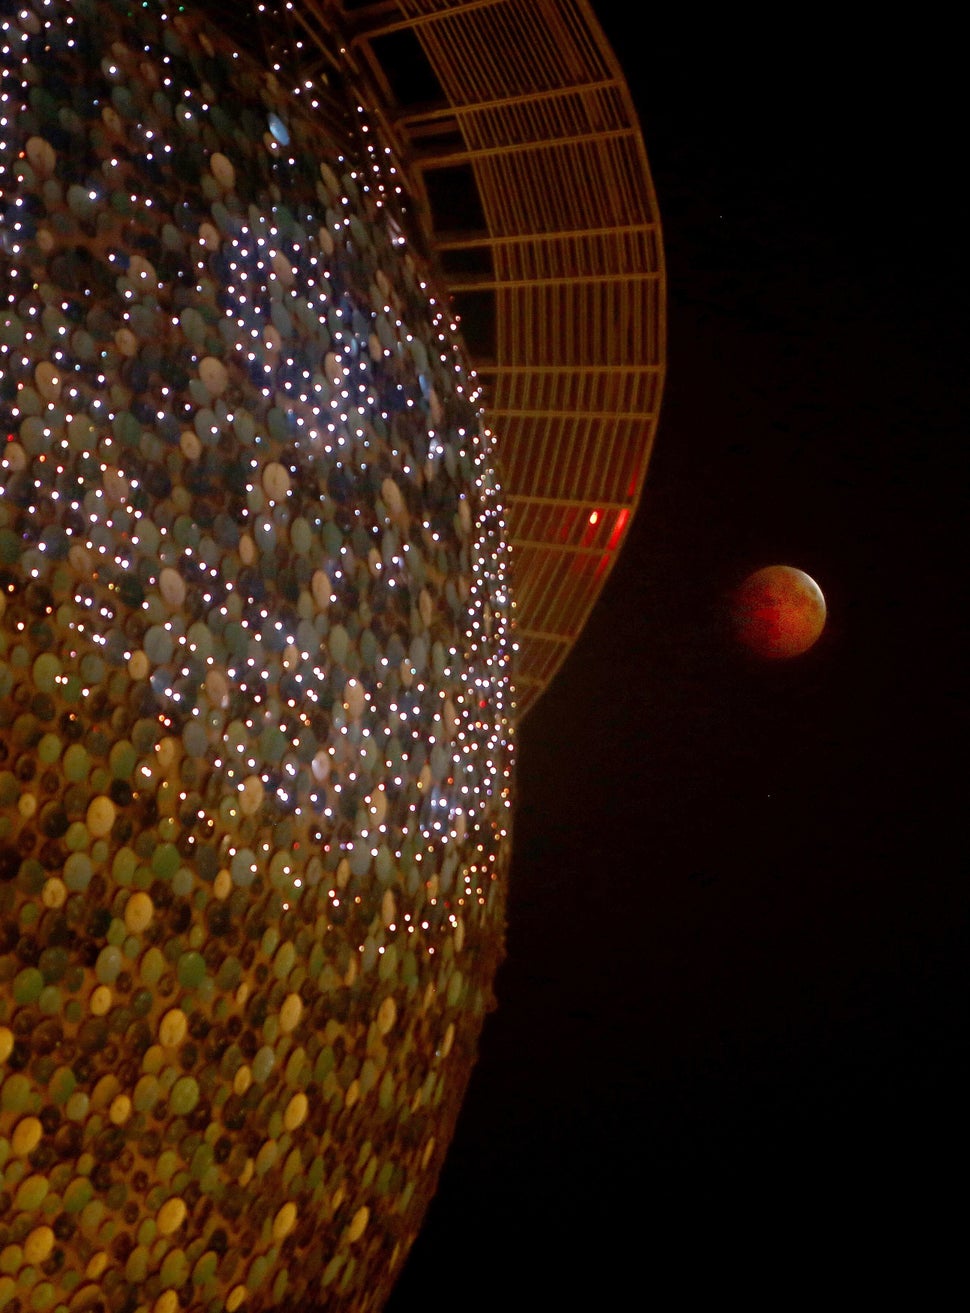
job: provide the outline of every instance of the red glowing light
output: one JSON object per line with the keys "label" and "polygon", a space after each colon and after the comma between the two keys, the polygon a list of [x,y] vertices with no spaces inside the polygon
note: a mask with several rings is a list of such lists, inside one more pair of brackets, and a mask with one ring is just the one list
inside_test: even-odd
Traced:
{"label": "red glowing light", "polygon": [[616,548],[623,533],[629,518],[629,510],[624,507],[617,515],[613,531],[609,540],[607,550],[611,551]]}

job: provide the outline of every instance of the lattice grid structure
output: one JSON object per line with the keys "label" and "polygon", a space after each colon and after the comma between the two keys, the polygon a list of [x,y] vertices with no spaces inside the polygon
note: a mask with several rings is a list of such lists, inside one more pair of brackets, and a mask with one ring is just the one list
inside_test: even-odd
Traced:
{"label": "lattice grid structure", "polygon": [[495,434],[511,539],[519,650],[516,677],[520,717],[552,679],[584,625],[618,554],[640,497],[658,418],[665,368],[665,276],[659,218],[641,132],[626,80],[587,0],[294,0],[288,11],[304,39],[304,59],[324,68],[333,61],[333,31],[346,33],[345,59],[365,84],[368,111],[380,115],[420,211],[418,223],[448,283],[479,378],[488,422]]}

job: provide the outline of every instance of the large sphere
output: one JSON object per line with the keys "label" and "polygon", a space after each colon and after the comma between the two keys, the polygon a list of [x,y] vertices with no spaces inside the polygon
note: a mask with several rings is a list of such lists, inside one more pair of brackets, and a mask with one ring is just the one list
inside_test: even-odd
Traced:
{"label": "large sphere", "polygon": [[384,210],[377,147],[354,166],[308,124],[272,79],[162,7],[117,0],[25,0],[3,24],[0,272],[0,854],[0,1308],[145,1311],[380,1307],[419,1227],[458,1111],[501,948],[510,787],[507,590],[501,511],[457,343]]}
{"label": "large sphere", "polygon": [[761,657],[775,659],[800,655],[812,647],[821,635],[826,620],[826,605],[821,589],[808,574],[791,566],[775,565],[758,570],[746,578],[732,597],[732,619],[738,638],[751,650]]}

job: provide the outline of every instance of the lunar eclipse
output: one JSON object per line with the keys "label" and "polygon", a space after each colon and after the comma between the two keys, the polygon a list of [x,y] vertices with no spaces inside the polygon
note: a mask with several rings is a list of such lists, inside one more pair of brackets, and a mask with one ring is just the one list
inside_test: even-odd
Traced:
{"label": "lunar eclipse", "polygon": [[758,656],[767,659],[783,659],[801,655],[813,646],[822,633],[826,618],[826,603],[820,587],[808,574],[794,567],[783,565],[773,565],[756,571],[747,577],[731,597],[731,617],[735,635],[741,643]]}

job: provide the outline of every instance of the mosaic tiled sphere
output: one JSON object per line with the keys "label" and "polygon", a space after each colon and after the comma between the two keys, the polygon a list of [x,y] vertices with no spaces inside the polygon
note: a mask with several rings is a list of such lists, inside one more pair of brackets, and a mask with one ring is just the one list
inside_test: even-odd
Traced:
{"label": "mosaic tiled sphere", "polygon": [[3,12],[0,117],[0,960],[0,1309],[139,1311],[380,1308],[420,1225],[458,1112],[501,948],[510,791],[508,606],[501,511],[459,344],[389,215],[376,135],[361,135],[360,159],[346,158],[272,78],[172,8],[96,0],[28,0]]}

